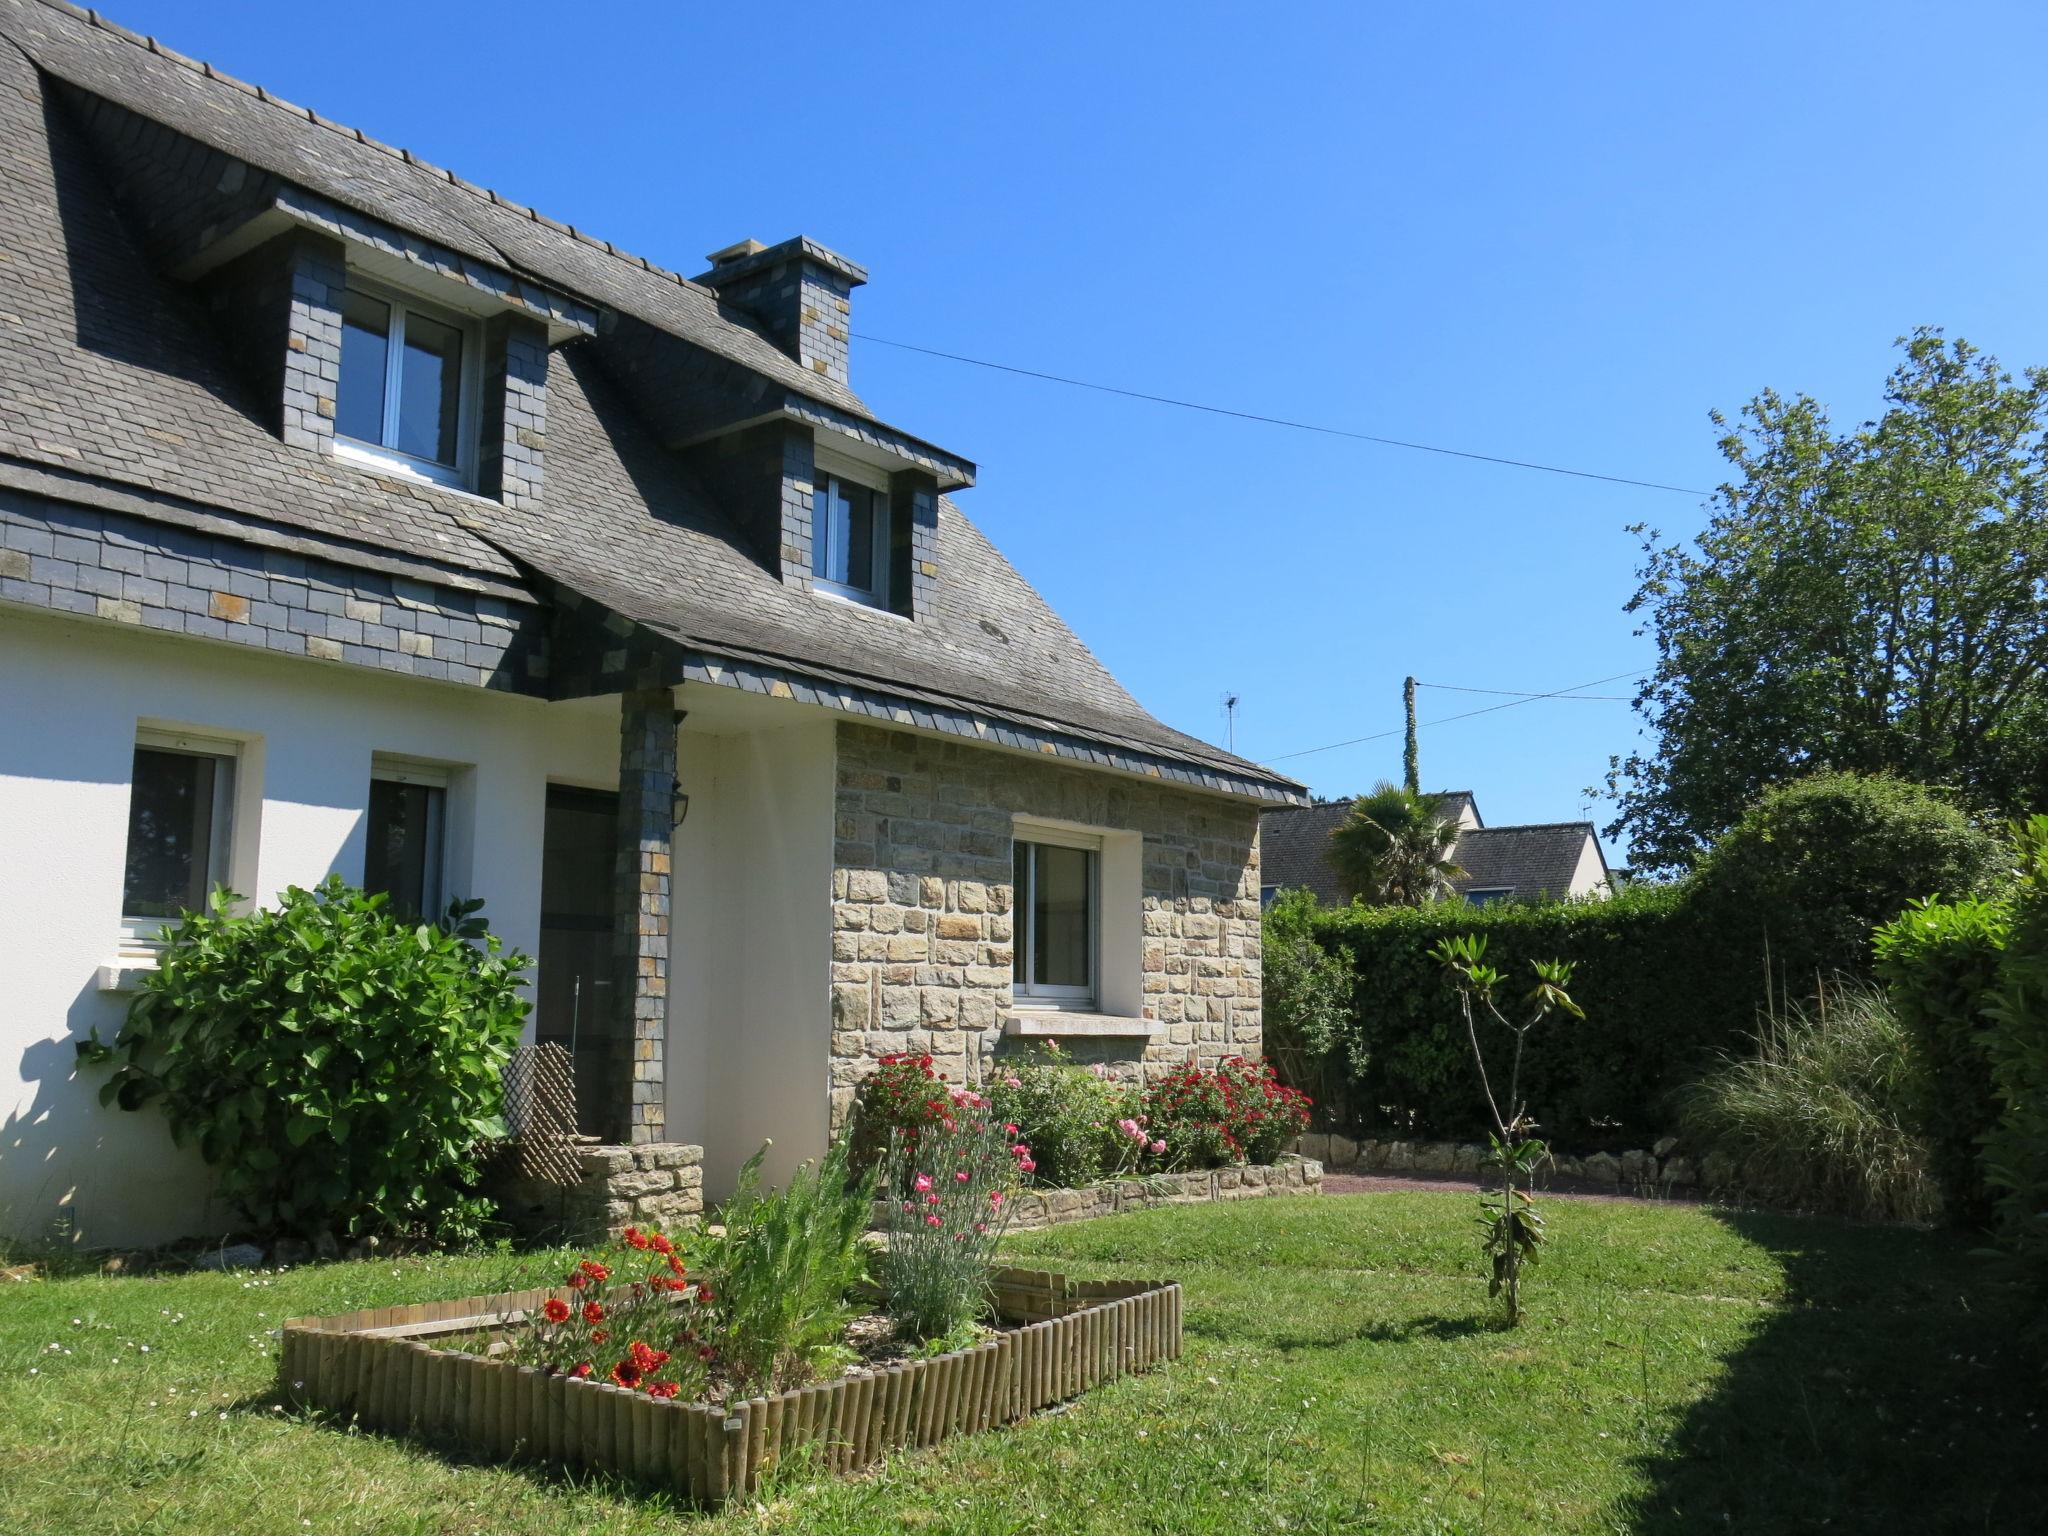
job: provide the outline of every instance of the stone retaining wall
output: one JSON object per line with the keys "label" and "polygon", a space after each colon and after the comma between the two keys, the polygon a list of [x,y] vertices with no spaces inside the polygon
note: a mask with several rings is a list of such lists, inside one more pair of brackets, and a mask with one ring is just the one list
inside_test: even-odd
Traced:
{"label": "stone retaining wall", "polygon": [[[1023,1190],[1010,1197],[1010,1231],[1035,1230],[1064,1223],[1163,1206],[1178,1206],[1274,1196],[1320,1194],[1323,1176],[1322,1166],[1313,1160],[1289,1155],[1276,1164],[1235,1166],[1106,1181],[1080,1188]],[[884,1223],[886,1207],[878,1202],[874,1224]]]}
{"label": "stone retaining wall", "polygon": [[501,1217],[523,1236],[577,1244],[602,1242],[628,1223],[643,1222],[673,1231],[697,1226],[704,1211],[702,1147],[677,1143],[652,1143],[632,1146],[595,1144],[574,1149],[582,1175],[573,1187],[521,1178],[508,1166],[486,1179],[485,1191],[498,1202]]}
{"label": "stone retaining wall", "polygon": [[[1298,1138],[1293,1147],[1297,1154],[1316,1160],[1332,1171],[1476,1174],[1488,1150],[1483,1144],[1394,1140],[1357,1140],[1338,1134],[1311,1134]],[[1596,1153],[1582,1158],[1553,1152],[1545,1171],[1551,1175],[1577,1178],[1630,1191],[1689,1188],[1702,1183],[1701,1168],[1690,1158],[1679,1154],[1677,1138],[1668,1137],[1658,1140],[1651,1149]]]}

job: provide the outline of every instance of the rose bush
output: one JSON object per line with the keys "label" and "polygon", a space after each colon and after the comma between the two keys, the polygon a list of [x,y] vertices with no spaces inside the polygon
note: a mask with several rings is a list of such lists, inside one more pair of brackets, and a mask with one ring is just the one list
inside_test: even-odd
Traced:
{"label": "rose bush", "polygon": [[1144,1130],[1165,1143],[1162,1165],[1175,1169],[1195,1169],[1237,1162],[1268,1163],[1309,1125],[1309,1096],[1280,1082],[1269,1063],[1233,1056],[1213,1069],[1186,1066],[1149,1085],[1143,1094]]}

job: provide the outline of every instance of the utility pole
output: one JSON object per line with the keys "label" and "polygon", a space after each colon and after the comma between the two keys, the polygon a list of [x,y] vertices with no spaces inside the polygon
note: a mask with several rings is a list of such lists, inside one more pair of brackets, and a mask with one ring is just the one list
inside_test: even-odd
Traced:
{"label": "utility pole", "polygon": [[1221,697],[1220,701],[1226,717],[1226,749],[1234,752],[1235,715],[1240,702],[1239,695],[1227,690]]}
{"label": "utility pole", "polygon": [[1416,698],[1417,684],[1414,676],[1408,676],[1404,683],[1404,701],[1406,721],[1406,730],[1404,754],[1404,784],[1410,794],[1420,794],[1418,737],[1417,732]]}

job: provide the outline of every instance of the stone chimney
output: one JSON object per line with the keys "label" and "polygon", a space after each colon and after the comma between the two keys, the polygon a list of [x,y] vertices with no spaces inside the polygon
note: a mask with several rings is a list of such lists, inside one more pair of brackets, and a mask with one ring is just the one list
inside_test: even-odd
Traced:
{"label": "stone chimney", "polygon": [[770,247],[748,239],[710,254],[711,269],[695,281],[716,291],[721,301],[746,311],[760,323],[774,342],[807,369],[847,387],[851,289],[866,282],[866,269],[805,237],[799,236]]}

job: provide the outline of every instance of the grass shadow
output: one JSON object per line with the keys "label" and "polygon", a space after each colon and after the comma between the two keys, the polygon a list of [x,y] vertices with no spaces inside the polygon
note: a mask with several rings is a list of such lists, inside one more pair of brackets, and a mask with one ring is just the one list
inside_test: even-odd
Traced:
{"label": "grass shadow", "polygon": [[1787,1276],[1785,1304],[1760,1313],[1756,1329],[1703,1398],[1679,1414],[1637,1464],[1650,1485],[1630,1509],[1631,1529],[1646,1536],[1696,1536],[1703,1532],[1909,1529],[1929,1533],[2036,1528],[2048,1496],[2048,1424],[2035,1371],[2012,1346],[2010,1300],[1991,1276],[1966,1255],[1968,1240],[1951,1234],[1841,1223],[1758,1211],[1724,1210],[1713,1213],[1739,1235],[1774,1254]]}

